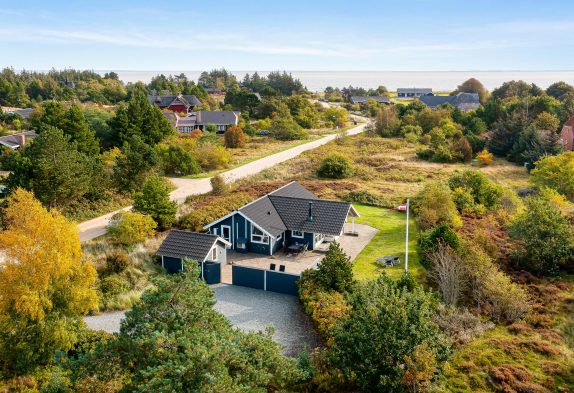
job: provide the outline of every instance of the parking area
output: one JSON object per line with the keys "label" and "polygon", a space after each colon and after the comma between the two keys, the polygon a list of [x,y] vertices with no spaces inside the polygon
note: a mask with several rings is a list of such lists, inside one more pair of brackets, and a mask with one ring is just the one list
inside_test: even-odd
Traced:
{"label": "parking area", "polygon": [[314,330],[311,322],[305,313],[297,297],[273,292],[264,292],[260,290],[232,285],[220,284],[212,286],[215,292],[217,302],[214,308],[228,318],[234,326],[246,331],[264,331],[266,327],[272,326],[274,330],[273,339],[285,347],[285,354],[294,356],[306,348],[310,350],[320,345],[320,341]]}
{"label": "parking area", "polygon": [[[275,331],[273,336],[274,340],[285,347],[284,353],[291,356],[295,356],[301,351],[306,348],[310,350],[320,345],[320,341],[313,329],[311,322],[304,312],[301,304],[295,296],[269,292],[264,292],[260,290],[237,286],[221,284],[210,286],[214,291],[217,302],[214,308],[228,318],[233,325],[245,331],[264,331],[266,327],[272,326]],[[122,311],[104,313],[100,315],[83,317],[86,323],[92,330],[102,330],[112,333],[119,332],[120,324],[126,313]]]}

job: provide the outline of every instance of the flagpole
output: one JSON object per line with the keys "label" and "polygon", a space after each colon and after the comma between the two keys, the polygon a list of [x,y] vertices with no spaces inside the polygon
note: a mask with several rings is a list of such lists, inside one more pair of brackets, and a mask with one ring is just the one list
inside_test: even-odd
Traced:
{"label": "flagpole", "polygon": [[409,237],[409,198],[407,198],[406,207],[406,233],[405,254],[405,273],[408,273],[408,261],[409,251],[408,247]]}

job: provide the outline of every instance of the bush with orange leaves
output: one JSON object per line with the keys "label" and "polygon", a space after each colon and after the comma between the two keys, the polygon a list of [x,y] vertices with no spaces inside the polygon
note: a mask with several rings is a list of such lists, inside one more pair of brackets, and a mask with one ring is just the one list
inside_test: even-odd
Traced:
{"label": "bush with orange leaves", "polygon": [[226,148],[239,148],[245,146],[245,136],[243,131],[240,127],[236,126],[232,126],[227,129],[224,135],[224,140]]}
{"label": "bush with orange leaves", "polygon": [[492,164],[493,162],[493,154],[484,149],[485,150],[483,150],[477,154],[477,160],[480,166],[487,166]]}

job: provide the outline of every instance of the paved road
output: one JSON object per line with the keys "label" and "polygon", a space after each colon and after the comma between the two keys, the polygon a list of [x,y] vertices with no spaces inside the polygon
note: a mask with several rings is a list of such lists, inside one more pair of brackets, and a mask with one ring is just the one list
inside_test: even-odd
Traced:
{"label": "paved road", "polygon": [[[336,138],[337,134],[333,134],[292,148],[257,160],[236,168],[230,170],[222,174],[226,181],[230,183],[242,178],[258,173],[277,164],[293,158],[308,150],[314,149],[331,141]],[[177,178],[169,178],[178,188],[171,193],[171,199],[183,204],[187,196],[203,194],[208,193],[211,189],[210,178],[193,179]],[[130,206],[124,208],[81,223],[79,225],[81,241],[87,241],[93,239],[106,233],[106,227],[111,217],[122,210],[128,210],[132,207]],[[363,123],[347,131],[347,135],[355,135],[364,131],[365,124]]]}
{"label": "paved road", "polygon": [[[264,331],[267,326],[274,326],[273,340],[284,346],[284,353],[291,356],[295,356],[306,348],[310,350],[320,345],[320,341],[313,328],[311,321],[304,313],[302,306],[297,297],[293,296],[270,292],[264,292],[260,290],[224,284],[212,285],[217,302],[213,308],[229,319],[232,325],[244,331]],[[121,322],[125,314],[122,310],[94,316],[83,317],[86,323],[92,330],[102,330],[112,333],[119,332]]]}

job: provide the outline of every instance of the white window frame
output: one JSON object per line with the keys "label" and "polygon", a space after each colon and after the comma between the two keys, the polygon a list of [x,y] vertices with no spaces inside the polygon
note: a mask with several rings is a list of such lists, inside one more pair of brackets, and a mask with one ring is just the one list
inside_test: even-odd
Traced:
{"label": "white window frame", "polygon": [[314,237],[315,242],[322,241],[324,239],[325,235],[321,233],[316,233],[315,232]]}
{"label": "white window frame", "polygon": [[282,240],[283,236],[283,233],[279,234],[276,238],[277,242],[278,241]]}
{"label": "white window frame", "polygon": [[[221,225],[221,238],[229,242],[231,242],[232,233],[231,230],[231,226],[225,225]],[[229,232],[228,231],[229,236],[227,239],[224,235],[224,229],[227,228]]]}
{"label": "white window frame", "polygon": [[217,247],[214,247],[212,250],[212,260],[213,262],[217,261]]}
{"label": "white window frame", "polygon": [[223,125],[219,124],[215,127],[217,127],[217,131],[226,131],[226,125]]}
{"label": "white window frame", "polygon": [[[251,242],[256,243],[263,244],[267,244],[268,246],[270,239],[268,235],[261,229],[254,225],[251,225]],[[254,233],[254,229],[260,232],[261,234]]]}
{"label": "white window frame", "polygon": [[[305,234],[305,232],[301,231],[291,231],[291,237],[294,238],[303,239]],[[299,235],[295,234],[297,233],[301,234]]]}

